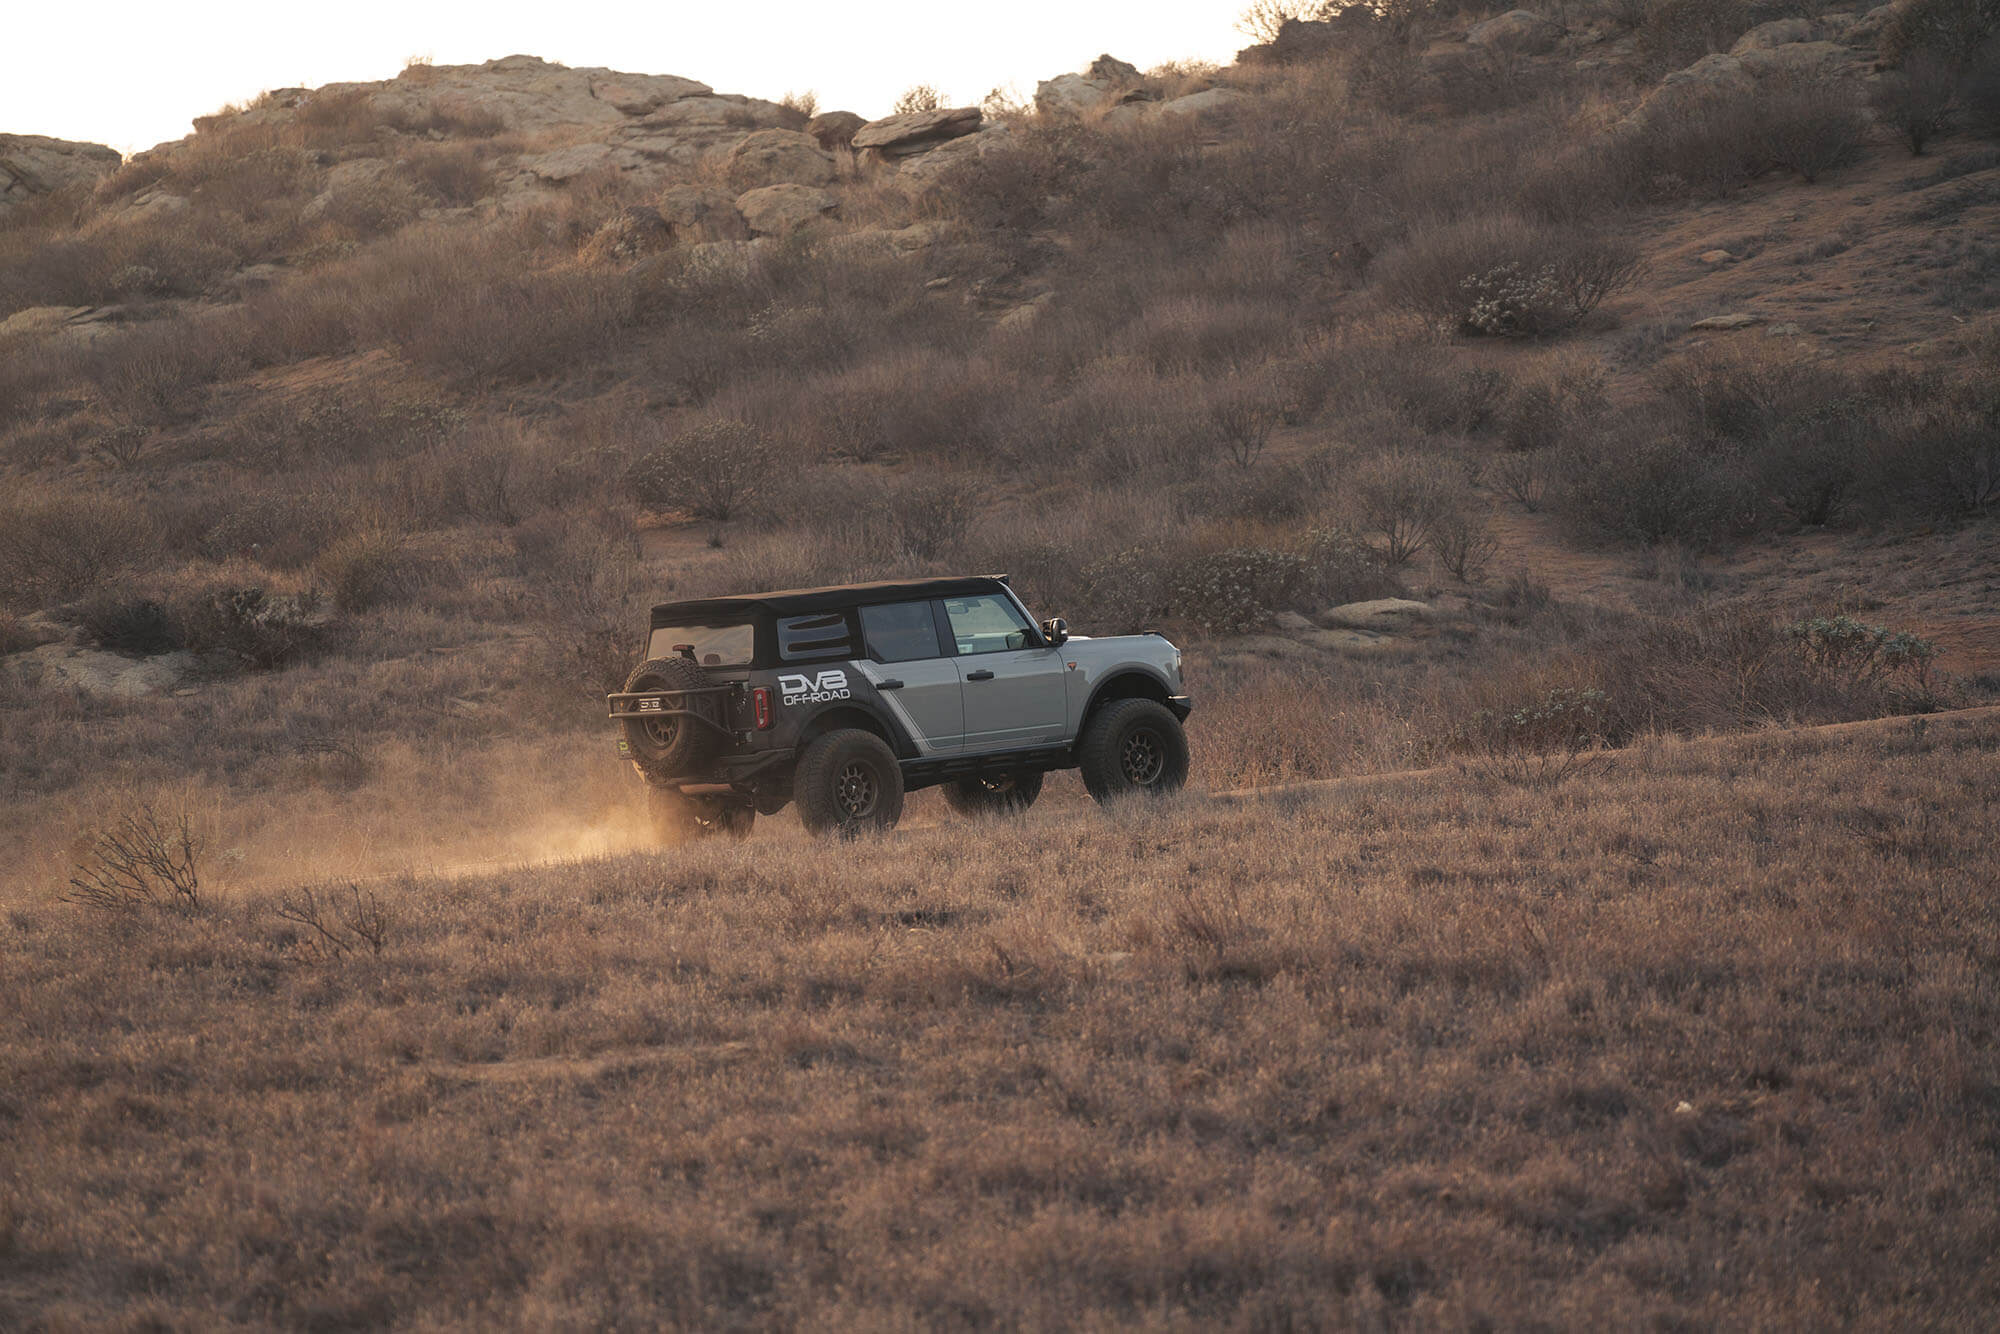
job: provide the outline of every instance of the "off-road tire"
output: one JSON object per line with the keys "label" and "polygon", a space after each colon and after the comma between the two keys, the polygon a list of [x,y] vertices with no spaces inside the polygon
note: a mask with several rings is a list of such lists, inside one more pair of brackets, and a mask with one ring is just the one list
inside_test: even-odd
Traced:
{"label": "off-road tire", "polygon": [[[714,753],[720,733],[692,717],[670,716],[658,718],[627,718],[622,721],[630,759],[643,777],[655,782],[700,772]],[[624,687],[626,692],[693,690],[713,684],[699,666],[683,657],[643,661],[629,676]],[[680,705],[718,723],[719,696],[708,694],[684,696]]]}
{"label": "off-road tire", "polygon": [[1148,699],[1132,698],[1112,701],[1095,712],[1084,727],[1077,748],[1081,776],[1090,795],[1101,804],[1130,793],[1165,794],[1185,785],[1189,769],[1189,753],[1184,733],[1176,716],[1163,705]]}
{"label": "off-road tire", "polygon": [[664,846],[676,846],[702,838],[720,835],[739,842],[752,832],[756,813],[753,807],[745,803],[707,796],[688,796],[671,787],[648,787],[648,812],[656,840]]}
{"label": "off-road tire", "polygon": [[947,803],[955,811],[963,815],[1014,814],[1026,811],[1035,802],[1042,788],[1044,776],[1041,771],[1026,771],[993,778],[967,777],[943,785],[942,792]]}
{"label": "off-road tire", "polygon": [[904,796],[902,775],[894,753],[882,739],[869,731],[849,728],[830,731],[811,742],[800,757],[793,777],[793,791],[802,824],[811,834],[849,837],[864,833],[889,831],[899,822]]}

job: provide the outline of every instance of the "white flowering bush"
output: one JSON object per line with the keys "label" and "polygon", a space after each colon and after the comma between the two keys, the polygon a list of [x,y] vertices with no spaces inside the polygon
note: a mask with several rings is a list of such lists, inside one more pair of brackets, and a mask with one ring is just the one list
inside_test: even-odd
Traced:
{"label": "white flowering bush", "polygon": [[1845,615],[1804,619],[1787,626],[1786,634],[1804,660],[1816,670],[1833,679],[1852,685],[1878,685],[1905,678],[1922,687],[1936,652],[1935,644],[1910,633],[1862,623]]}
{"label": "white flowering bush", "polygon": [[1639,269],[1638,250],[1628,242],[1581,229],[1538,225],[1519,218],[1502,216],[1469,220],[1417,232],[1383,263],[1380,288],[1385,301],[1467,335],[1548,337],[1571,330],[1611,295],[1632,283]]}

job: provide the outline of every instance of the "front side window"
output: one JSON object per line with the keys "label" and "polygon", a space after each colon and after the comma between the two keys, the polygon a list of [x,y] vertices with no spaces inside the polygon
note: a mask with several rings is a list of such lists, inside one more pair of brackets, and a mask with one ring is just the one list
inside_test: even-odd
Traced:
{"label": "front side window", "polygon": [[720,625],[675,625],[654,628],[650,637],[648,657],[656,659],[680,656],[682,646],[692,647],[694,661],[705,667],[738,667],[750,665],[755,653],[755,628],[752,622]]}
{"label": "front side window", "polygon": [[997,595],[979,595],[944,599],[957,654],[970,655],[1022,649],[1035,645],[1034,634],[1026,619],[1010,599]]}
{"label": "front side window", "polygon": [[939,646],[931,603],[926,601],[873,606],[861,608],[861,620],[868,651],[876,660],[886,663],[939,657]]}

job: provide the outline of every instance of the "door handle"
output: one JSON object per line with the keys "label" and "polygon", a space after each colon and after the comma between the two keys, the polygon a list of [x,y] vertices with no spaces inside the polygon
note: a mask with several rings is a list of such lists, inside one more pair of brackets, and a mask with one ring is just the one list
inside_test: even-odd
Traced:
{"label": "door handle", "polygon": [[897,690],[903,688],[905,683],[901,679],[889,678],[876,683],[876,689],[883,691]]}
{"label": "door handle", "polygon": [[968,673],[966,679],[969,681],[984,681],[993,679],[994,673],[990,670],[986,670],[982,669]]}

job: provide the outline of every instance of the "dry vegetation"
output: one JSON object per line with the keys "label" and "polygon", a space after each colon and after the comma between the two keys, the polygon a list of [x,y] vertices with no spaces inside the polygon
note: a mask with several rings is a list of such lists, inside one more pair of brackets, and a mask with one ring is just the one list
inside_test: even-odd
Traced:
{"label": "dry vegetation", "polygon": [[1183,1324],[1245,1328],[1738,1325],[1982,1328],[2000,1303],[1999,1111],[2000,929],[1989,857],[2000,719],[1987,712],[1628,751],[1555,785],[1497,783],[1459,770],[1232,803],[1199,798],[1111,816],[1042,808],[1025,820],[916,829],[827,857],[800,837],[479,876],[237,898],[201,917],[16,908],[1,935],[0,1322],[15,1326],[1050,1327]]}
{"label": "dry vegetation", "polygon": [[[40,305],[109,307],[97,324],[0,345],[0,1011],[0,1325],[1241,1325],[1984,1325],[1996,1304],[1992,715],[1890,721],[1831,741],[1769,730],[1981,705],[2000,692],[1993,539],[2000,486],[2000,62],[1984,0],[1909,0],[1884,32],[1884,79],[1786,78],[1645,103],[1661,74],[1733,45],[1753,16],[1733,0],[1562,6],[1568,36],[1549,57],[1476,51],[1454,4],[1337,5],[1336,40],[1299,55],[1148,74],[1162,98],[1219,84],[1244,95],[1211,117],[1043,118],[994,95],[1008,140],[908,193],[841,157],[838,217],[744,248],[712,219],[641,259],[616,243],[640,196],[607,171],[523,202],[502,192],[528,141],[470,112],[397,117],[337,96],[282,124],[219,114],[181,149],[0,220],[0,318]],[[1089,634],[1158,627],[1188,646],[1198,790],[1443,767],[1429,777],[1100,819],[1064,780],[1024,824],[928,831],[813,859],[784,819],[752,843],[454,879],[382,872],[626,853],[645,841],[596,696],[629,669],[646,605],[666,597],[963,569],[1008,569],[1031,604]],[[1402,593],[1432,605],[1414,630],[1331,648],[1292,617]],[[66,682],[52,634],[176,673],[143,697]],[[1690,325],[1738,309],[1766,324],[1717,334]]]}

